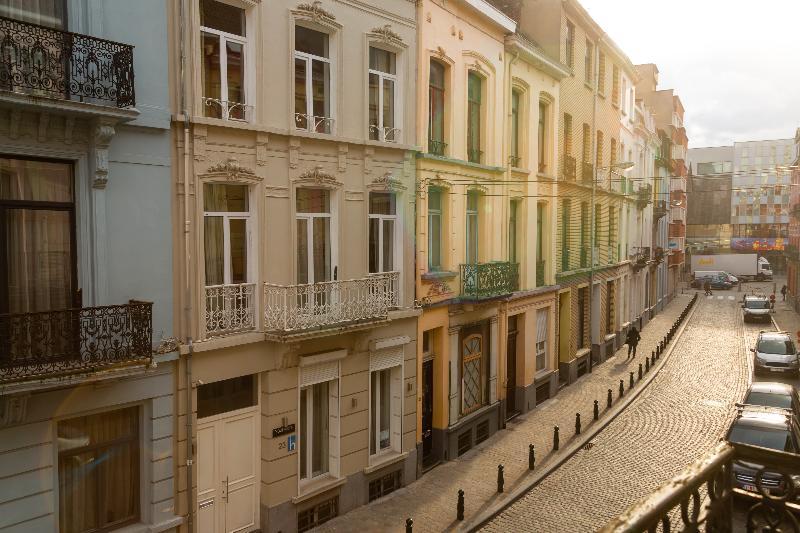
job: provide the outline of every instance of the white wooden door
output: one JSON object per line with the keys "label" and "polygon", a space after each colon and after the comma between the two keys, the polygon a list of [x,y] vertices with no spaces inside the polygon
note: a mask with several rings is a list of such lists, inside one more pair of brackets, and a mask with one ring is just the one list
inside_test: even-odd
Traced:
{"label": "white wooden door", "polygon": [[252,531],[259,528],[259,491],[258,466],[259,462],[257,412],[251,409],[239,411],[232,415],[203,419],[197,429],[197,463],[198,467],[197,494],[197,529],[199,533],[236,533]]}

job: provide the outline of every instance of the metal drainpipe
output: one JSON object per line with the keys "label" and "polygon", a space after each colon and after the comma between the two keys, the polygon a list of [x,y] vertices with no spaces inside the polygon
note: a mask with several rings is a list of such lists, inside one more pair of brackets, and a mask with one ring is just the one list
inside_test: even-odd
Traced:
{"label": "metal drainpipe", "polygon": [[193,342],[191,334],[191,320],[192,300],[190,276],[191,252],[189,241],[190,220],[189,215],[189,154],[188,149],[190,122],[190,117],[187,105],[186,82],[186,11],[185,0],[181,0],[179,4],[180,32],[180,67],[181,107],[183,115],[184,131],[183,147],[184,153],[183,170],[184,222],[183,235],[184,239],[185,261],[184,326],[187,332],[186,341],[188,348],[185,365],[186,391],[186,465],[187,487],[187,528],[190,533],[194,532],[194,518],[193,469],[194,459],[192,405],[192,383],[191,360],[193,352]]}
{"label": "metal drainpipe", "polygon": [[[593,329],[594,274],[595,224],[595,206],[596,184],[599,170],[597,164],[596,116],[597,110],[597,98],[598,94],[597,89],[598,81],[593,71],[594,85],[593,98],[592,129],[590,133],[592,139],[593,175],[591,193],[590,238],[591,247],[590,254],[589,306],[590,328]],[[597,71],[598,56],[605,34],[604,32],[597,41],[595,48],[593,60],[593,69]],[[592,335],[590,332],[589,374],[593,372]]]}

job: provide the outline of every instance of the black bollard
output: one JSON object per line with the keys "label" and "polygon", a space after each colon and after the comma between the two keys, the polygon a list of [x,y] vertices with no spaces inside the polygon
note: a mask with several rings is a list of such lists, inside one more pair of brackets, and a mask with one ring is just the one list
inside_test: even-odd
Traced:
{"label": "black bollard", "polygon": [[581,424],[580,413],[576,413],[575,418],[575,433],[576,435],[580,435],[581,431]]}
{"label": "black bollard", "polygon": [[499,466],[498,464],[497,485],[497,492],[499,493],[503,493],[504,491],[504,473],[503,475],[504,468],[502,464],[500,464]]}
{"label": "black bollard", "polygon": [[655,365],[655,361],[659,359],[659,357],[657,353],[655,356],[651,358],[651,366],[653,366]]}
{"label": "black bollard", "polygon": [[624,380],[620,379],[619,382],[619,396],[621,399],[624,395]]}
{"label": "black bollard", "polygon": [[613,399],[612,396],[612,389],[609,388],[607,394],[607,408],[611,408]]}
{"label": "black bollard", "polygon": [[533,444],[529,444],[529,470],[534,470],[535,466],[535,448]]}
{"label": "black bollard", "polygon": [[634,374],[631,370],[631,372],[629,372],[629,389],[633,388],[634,384]]}
{"label": "black bollard", "polygon": [[642,378],[643,372],[642,363],[639,363],[638,368],[638,380],[641,380]]}
{"label": "black bollard", "polygon": [[413,531],[413,521],[411,518],[407,518],[405,524],[405,532],[408,533],[412,533]]}
{"label": "black bollard", "polygon": [[593,417],[595,421],[599,419],[599,404],[598,400],[594,400],[593,411]]}
{"label": "black bollard", "polygon": [[457,520],[462,521],[464,520],[464,512],[465,506],[464,495],[464,491],[460,488],[458,492],[457,513]]}
{"label": "black bollard", "polygon": [[645,358],[645,370],[648,371],[649,371],[650,367],[650,362],[649,358]]}
{"label": "black bollard", "polygon": [[655,358],[655,350],[654,350],[652,351],[651,352],[651,357],[653,360],[654,362]]}
{"label": "black bollard", "polygon": [[556,451],[559,449],[559,428],[558,426],[554,426],[553,439],[553,450]]}

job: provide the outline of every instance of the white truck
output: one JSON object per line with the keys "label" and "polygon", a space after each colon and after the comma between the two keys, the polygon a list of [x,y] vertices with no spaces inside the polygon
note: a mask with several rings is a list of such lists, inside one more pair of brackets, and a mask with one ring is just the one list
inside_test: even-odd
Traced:
{"label": "white truck", "polygon": [[691,259],[692,272],[705,271],[723,271],[736,277],[740,280],[771,280],[773,275],[771,267],[766,258],[757,256],[759,254],[746,254],[733,253],[729,254],[701,255],[693,255]]}

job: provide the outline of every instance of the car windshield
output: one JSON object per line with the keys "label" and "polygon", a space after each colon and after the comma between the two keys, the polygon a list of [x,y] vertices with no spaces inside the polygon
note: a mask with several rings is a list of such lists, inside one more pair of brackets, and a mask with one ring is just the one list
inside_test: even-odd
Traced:
{"label": "car windshield", "polygon": [[793,446],[790,433],[786,430],[780,430],[739,425],[735,425],[731,430],[727,440],[731,442],[751,445],[763,447],[781,451],[794,452],[794,446]]}
{"label": "car windshield", "polygon": [[789,395],[765,392],[759,392],[751,391],[745,400],[745,404],[784,408],[791,408],[792,401]]}
{"label": "car windshield", "polygon": [[764,300],[748,300],[745,304],[746,308],[751,309],[769,309],[770,305],[768,301]]}
{"label": "car windshield", "polygon": [[773,338],[764,338],[759,341],[757,349],[758,352],[768,354],[783,355],[787,355],[795,353],[793,342],[789,339]]}

